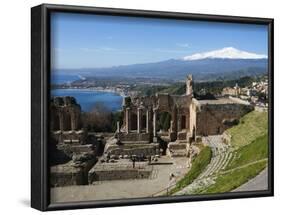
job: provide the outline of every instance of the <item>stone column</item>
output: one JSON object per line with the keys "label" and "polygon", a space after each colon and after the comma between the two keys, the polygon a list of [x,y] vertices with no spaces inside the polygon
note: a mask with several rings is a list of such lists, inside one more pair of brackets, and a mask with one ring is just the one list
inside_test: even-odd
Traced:
{"label": "stone column", "polygon": [[137,133],[141,133],[141,128],[142,130],[141,126],[142,116],[142,112],[141,108],[138,108],[137,111]]}
{"label": "stone column", "polygon": [[157,110],[154,109],[153,112],[153,136],[156,137],[157,136],[156,131],[156,126],[157,114]]}
{"label": "stone column", "polygon": [[172,119],[170,122],[170,132],[172,133],[174,130],[174,125],[173,127],[174,121]]}
{"label": "stone column", "polygon": [[171,114],[172,116],[170,128],[170,137],[171,141],[175,141],[177,138],[177,109],[178,108],[174,107],[172,112]]}
{"label": "stone column", "polygon": [[155,109],[153,109],[153,142],[156,143],[158,142],[157,135],[157,129],[156,127],[157,123],[156,125],[157,117],[157,110]]}
{"label": "stone column", "polygon": [[117,130],[116,128],[118,134],[119,132],[120,134],[120,123],[121,122],[117,121]]}
{"label": "stone column", "polygon": [[149,133],[149,109],[146,109],[146,133]]}
{"label": "stone column", "polygon": [[130,108],[126,108],[125,118],[126,128],[126,133],[129,133],[130,131]]}
{"label": "stone column", "polygon": [[178,127],[177,125],[178,129],[178,131],[179,133],[182,129],[181,124],[182,126],[182,117],[179,113],[178,116]]}
{"label": "stone column", "polygon": [[177,131],[177,114],[178,116],[177,111],[178,113],[177,108],[174,108],[172,115],[171,128],[172,131],[176,133],[177,133],[178,129]]}
{"label": "stone column", "polygon": [[77,129],[76,123],[77,125],[76,120],[76,114],[74,113],[72,114],[71,115],[71,130],[73,130],[73,131]]}
{"label": "stone column", "polygon": [[64,118],[63,113],[59,113],[59,126],[61,131],[64,131]]}

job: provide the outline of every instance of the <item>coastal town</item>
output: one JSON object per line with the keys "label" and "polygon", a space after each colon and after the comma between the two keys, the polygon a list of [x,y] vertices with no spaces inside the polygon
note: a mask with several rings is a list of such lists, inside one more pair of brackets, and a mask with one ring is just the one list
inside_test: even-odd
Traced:
{"label": "coastal town", "polygon": [[[88,79],[84,77],[82,79],[66,84],[62,84],[53,86],[53,89],[85,89],[100,92],[106,92],[115,93],[123,97],[127,97],[128,96],[133,97],[146,95],[145,94],[143,89],[147,89],[155,87],[162,89],[168,88],[176,84],[183,86],[183,81],[177,82],[177,83],[165,80],[145,79],[139,82],[135,82],[135,80],[127,79],[122,83],[113,81],[106,85],[103,84],[106,79],[101,82],[92,78]],[[244,101],[251,103],[251,104],[261,108],[264,108],[268,106],[268,80],[267,76],[262,76],[255,80],[254,80],[246,85],[241,86],[237,83],[222,88],[220,92],[215,95],[217,97],[226,96],[230,96],[239,98]],[[206,94],[207,89],[201,87],[200,91]],[[194,84],[197,85],[196,81]]]}
{"label": "coastal town", "polygon": [[258,82],[252,82],[249,86],[243,87],[239,87],[238,83],[233,87],[229,87],[223,88],[221,95],[224,96],[232,96],[237,97],[245,101],[247,101],[256,106],[261,107],[268,107],[268,80],[266,77],[265,79]]}

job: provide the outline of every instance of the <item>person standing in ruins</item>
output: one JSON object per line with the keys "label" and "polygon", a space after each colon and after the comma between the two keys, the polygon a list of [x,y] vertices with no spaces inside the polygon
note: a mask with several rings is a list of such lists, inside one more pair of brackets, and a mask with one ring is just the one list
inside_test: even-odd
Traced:
{"label": "person standing in ruins", "polygon": [[176,182],[176,179],[174,174],[172,172],[169,176],[169,183],[168,187],[169,187],[173,186]]}

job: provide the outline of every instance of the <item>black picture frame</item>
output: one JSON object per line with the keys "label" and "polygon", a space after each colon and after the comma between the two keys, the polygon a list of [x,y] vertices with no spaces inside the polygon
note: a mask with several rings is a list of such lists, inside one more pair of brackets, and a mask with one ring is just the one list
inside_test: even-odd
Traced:
{"label": "black picture frame", "polygon": [[[273,58],[274,53],[273,38],[274,34],[273,32],[274,20],[267,18],[259,18],[211,15],[153,11],[104,8],[62,5],[42,4],[31,9],[31,92],[31,187],[31,207],[43,211],[70,209],[91,208],[117,206],[151,204],[168,203],[194,201],[242,198],[274,196],[273,169],[273,153],[274,155],[273,146],[273,106],[274,101],[273,94],[273,82],[274,78],[273,71],[273,67],[274,63]],[[269,88],[269,122],[269,139],[268,180],[268,190],[264,191],[258,191],[215,194],[201,195],[179,196],[128,199],[124,200],[88,201],[50,204],[50,192],[48,178],[48,152],[47,148],[48,136],[48,115],[49,117],[48,109],[50,78],[50,14],[53,12],[63,12],[80,13],[97,14],[119,16],[145,17],[167,19],[193,20],[232,23],[237,23],[260,24],[268,26],[268,54]]]}

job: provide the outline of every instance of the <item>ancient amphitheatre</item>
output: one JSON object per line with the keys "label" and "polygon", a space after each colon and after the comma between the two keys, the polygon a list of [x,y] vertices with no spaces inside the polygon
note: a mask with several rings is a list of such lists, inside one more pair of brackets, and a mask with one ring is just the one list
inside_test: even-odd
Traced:
{"label": "ancient amphitheatre", "polygon": [[[193,83],[192,76],[188,75],[186,79],[186,93],[182,95],[159,94],[143,97],[125,97],[123,103],[123,124],[118,122],[116,132],[112,135],[89,132],[84,128],[81,119],[81,108],[73,97],[56,97],[51,100],[51,142],[50,151],[52,156],[51,173],[51,194],[53,202],[131,198],[224,192],[228,192],[235,189],[260,173],[267,165],[267,151],[265,150],[267,142],[267,111],[258,111],[250,104],[234,97],[223,97],[211,100],[197,100],[193,95]],[[170,114],[169,128],[166,132],[158,127],[158,115],[164,112]],[[257,187],[257,189],[266,189],[266,187]],[[251,155],[254,150],[255,156]],[[237,140],[241,137],[243,141]]]}

